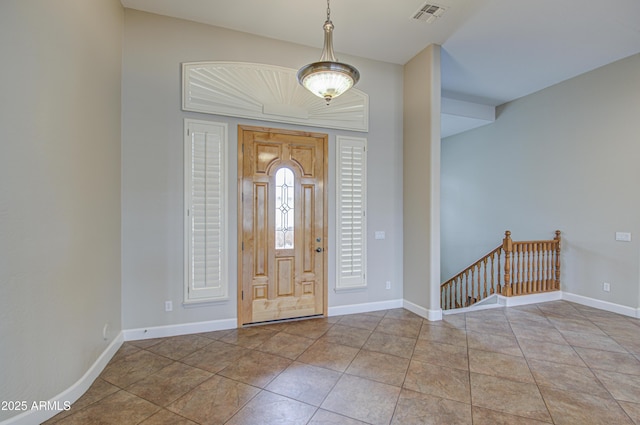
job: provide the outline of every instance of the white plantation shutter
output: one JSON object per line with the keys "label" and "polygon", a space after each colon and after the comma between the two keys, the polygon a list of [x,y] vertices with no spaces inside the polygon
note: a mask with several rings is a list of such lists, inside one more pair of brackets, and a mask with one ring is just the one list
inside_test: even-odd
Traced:
{"label": "white plantation shutter", "polygon": [[226,222],[227,218],[226,179],[227,124],[190,120],[185,120],[185,302],[218,300],[228,298],[227,267],[227,241]]}
{"label": "white plantation shutter", "polygon": [[350,289],[366,287],[366,146],[366,139],[337,136],[336,141],[337,149],[337,274],[336,289]]}

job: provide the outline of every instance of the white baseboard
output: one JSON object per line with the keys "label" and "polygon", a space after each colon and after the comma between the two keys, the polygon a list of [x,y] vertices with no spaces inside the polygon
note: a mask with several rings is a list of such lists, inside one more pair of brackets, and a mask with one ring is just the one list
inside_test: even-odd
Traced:
{"label": "white baseboard", "polygon": [[199,333],[221,330],[233,329],[237,328],[237,318],[226,319],[210,321],[189,323],[172,325],[161,326],[124,330],[124,341],[139,340],[166,337]]}
{"label": "white baseboard", "polygon": [[403,308],[412,312],[430,321],[437,321],[442,320],[442,309],[432,310],[426,308],[406,300],[403,300]]}
{"label": "white baseboard", "polygon": [[504,306],[509,307],[517,306],[540,303],[555,301],[562,299],[562,291],[553,291],[551,292],[546,292],[537,294],[521,295],[514,296],[510,297],[505,297],[501,295],[497,296],[501,299],[504,299]]}
{"label": "white baseboard", "polygon": [[512,307],[560,300],[563,296],[561,291],[554,291],[537,294],[523,295],[507,297],[498,294],[494,294],[487,298],[470,307],[442,311],[445,315],[456,314],[489,309],[507,307]]}
{"label": "white baseboard", "polygon": [[[107,365],[116,353],[124,341],[122,332],[120,332],[112,342],[107,347],[80,379],[71,386],[48,401],[46,406],[56,406],[62,408],[66,403],[70,404],[75,402],[85,393]],[[51,418],[62,410],[53,410],[48,408],[41,410],[32,410],[26,411],[21,414],[0,422],[0,425],[34,425],[39,424]]]}
{"label": "white baseboard", "polygon": [[403,299],[392,300],[348,305],[343,306],[329,307],[328,315],[332,316],[361,313],[400,308],[404,308],[422,317],[432,321],[442,320],[442,310],[429,310]]}
{"label": "white baseboard", "polygon": [[636,318],[640,318],[640,308],[634,308],[570,293],[558,291],[544,293],[509,297],[505,297],[501,295],[491,295],[497,298],[495,303],[482,305],[482,301],[475,306],[451,310],[444,310],[444,315],[462,313],[487,309],[505,307],[512,307],[561,300],[572,302],[594,308]]}
{"label": "white baseboard", "polygon": [[350,314],[363,313],[382,310],[399,308],[403,307],[403,299],[398,299],[396,300],[392,300],[375,302],[365,303],[331,307],[328,308],[328,315],[333,316]]}
{"label": "white baseboard", "polygon": [[635,308],[621,305],[609,302],[591,298],[571,293],[563,292],[562,299],[568,301],[594,308],[636,318],[640,318],[640,308]]}

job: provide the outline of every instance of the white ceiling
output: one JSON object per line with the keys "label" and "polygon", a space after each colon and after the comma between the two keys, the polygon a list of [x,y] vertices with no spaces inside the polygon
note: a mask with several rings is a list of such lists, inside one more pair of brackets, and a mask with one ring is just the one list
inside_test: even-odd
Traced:
{"label": "white ceiling", "polygon": [[[427,0],[331,0],[331,18],[334,24],[334,48],[339,59],[341,53],[403,65],[430,43],[442,45],[442,95],[455,99],[495,106],[531,93],[590,70],[640,52],[640,0],[436,0],[428,3],[443,6],[447,11],[432,24],[410,19]],[[199,22],[315,47],[320,51],[323,41],[322,25],[326,17],[326,0],[120,0],[125,7]]]}

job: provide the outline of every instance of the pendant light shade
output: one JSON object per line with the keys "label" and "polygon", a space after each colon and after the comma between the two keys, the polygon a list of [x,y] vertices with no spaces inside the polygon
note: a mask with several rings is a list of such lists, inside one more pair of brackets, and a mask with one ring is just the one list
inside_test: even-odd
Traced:
{"label": "pendant light shade", "polygon": [[297,76],[298,82],[313,94],[324,99],[328,106],[332,99],[339,96],[351,88],[358,82],[360,75],[357,69],[350,65],[338,62],[335,57],[333,50],[332,34],[334,27],[330,19],[330,15],[329,0],[327,2],[327,19],[323,26],[324,32],[324,45],[322,54],[320,61],[309,64],[303,67],[298,71]]}

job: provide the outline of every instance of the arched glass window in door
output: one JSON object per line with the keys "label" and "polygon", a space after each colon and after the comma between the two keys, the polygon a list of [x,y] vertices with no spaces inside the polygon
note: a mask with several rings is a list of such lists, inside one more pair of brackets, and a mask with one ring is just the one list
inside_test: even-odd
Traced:
{"label": "arched glass window in door", "polygon": [[276,198],[275,201],[275,249],[294,249],[294,243],[294,174],[291,169],[284,167],[277,170],[275,177],[276,182],[275,193]]}

